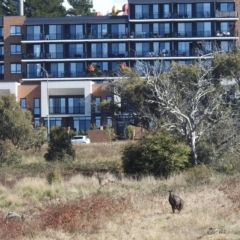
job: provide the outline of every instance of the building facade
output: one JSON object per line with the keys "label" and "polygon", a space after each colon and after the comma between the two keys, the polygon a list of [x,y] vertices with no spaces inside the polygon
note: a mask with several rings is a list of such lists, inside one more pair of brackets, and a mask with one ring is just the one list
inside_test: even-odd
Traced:
{"label": "building facade", "polygon": [[176,61],[182,64],[190,64],[196,59],[203,55],[210,58],[213,51],[218,50],[227,52],[233,49],[238,39],[239,25],[238,12],[240,8],[239,1],[227,0],[220,1],[212,0],[204,1],[200,0],[194,1],[184,0],[166,1],[154,0],[128,0],[128,15],[118,16],[72,17],[42,17],[8,16],[0,18],[0,94],[8,92],[14,93],[22,107],[32,111],[34,126],[41,124],[47,126],[49,121],[50,126],[59,125],[77,130],[87,131],[91,127],[99,127],[106,124],[114,125],[119,133],[122,130],[127,116],[119,114],[115,116],[110,112],[102,114],[97,105],[104,100],[113,101],[114,97],[107,89],[108,82],[118,78],[119,69],[126,67],[135,67],[141,75],[141,69],[138,64],[140,60],[147,65],[156,66],[161,62],[163,68],[167,71],[172,61]]}

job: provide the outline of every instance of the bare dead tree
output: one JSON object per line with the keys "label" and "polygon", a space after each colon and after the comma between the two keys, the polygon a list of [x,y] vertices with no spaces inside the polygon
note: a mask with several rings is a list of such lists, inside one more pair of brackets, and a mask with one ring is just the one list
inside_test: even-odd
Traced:
{"label": "bare dead tree", "polygon": [[[174,62],[170,66],[167,72],[163,63],[160,59],[152,66],[143,61],[138,61],[137,66],[137,71],[142,76],[129,76],[114,83],[113,88],[114,94],[121,97],[125,94],[124,98],[128,98],[130,103],[134,109],[133,113],[144,119],[148,119],[152,127],[157,128],[163,128],[172,131],[176,131],[184,137],[188,145],[192,148],[193,163],[197,165],[199,161],[197,152],[196,145],[202,138],[213,126],[221,121],[223,122],[229,119],[230,111],[226,111],[225,98],[226,91],[221,83],[221,79],[217,80],[213,77],[213,68],[209,62],[213,56],[209,54],[206,56],[200,56],[194,65],[180,65]],[[127,91],[128,84],[132,84],[133,91]],[[138,83],[142,87],[136,87]],[[140,90],[143,93],[139,94]],[[137,80],[133,80],[135,77]],[[135,97],[135,100],[131,100]]]}

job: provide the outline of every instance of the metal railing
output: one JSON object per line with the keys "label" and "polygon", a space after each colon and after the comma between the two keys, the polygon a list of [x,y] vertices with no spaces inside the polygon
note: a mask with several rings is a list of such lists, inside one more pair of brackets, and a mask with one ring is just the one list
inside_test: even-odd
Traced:
{"label": "metal railing", "polygon": [[175,18],[220,18],[218,17],[225,18],[237,18],[238,14],[237,15],[237,11],[195,11],[197,12],[191,11],[183,11],[177,12],[179,11],[175,11],[171,12],[158,12],[148,13],[136,12],[132,14],[131,13],[130,19],[156,19]]}

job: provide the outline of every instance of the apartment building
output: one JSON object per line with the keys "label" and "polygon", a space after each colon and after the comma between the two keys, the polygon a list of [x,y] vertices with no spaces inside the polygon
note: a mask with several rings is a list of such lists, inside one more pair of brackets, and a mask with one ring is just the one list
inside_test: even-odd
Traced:
{"label": "apartment building", "polygon": [[114,125],[118,133],[123,129],[125,122],[129,120],[126,114],[115,115],[110,112],[103,115],[96,106],[103,100],[113,101],[114,97],[106,88],[109,81],[119,78],[118,69],[124,67],[134,67],[140,71],[137,60],[141,60],[148,65],[157,66],[160,59],[166,72],[172,61],[176,61],[182,64],[190,64],[197,58],[203,55],[210,58],[214,48],[228,52],[234,47],[238,39],[239,24],[238,19],[239,1],[227,0],[221,1],[211,0],[207,1],[171,0],[162,1],[158,0],[128,0],[128,14],[120,16],[70,17],[38,17],[12,16],[0,18],[0,94],[8,91],[15,94],[21,106],[32,111],[34,125],[43,124],[47,127],[49,115],[50,126],[59,125],[77,130],[87,130],[92,126],[100,126],[106,124]]}

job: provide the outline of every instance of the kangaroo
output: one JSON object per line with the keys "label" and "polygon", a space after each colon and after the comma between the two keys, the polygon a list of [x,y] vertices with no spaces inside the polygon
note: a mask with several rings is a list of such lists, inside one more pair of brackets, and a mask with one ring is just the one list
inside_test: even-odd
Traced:
{"label": "kangaroo", "polygon": [[178,196],[174,195],[173,190],[169,190],[169,202],[172,208],[173,214],[175,211],[176,208],[179,212],[183,209],[183,204],[184,204],[183,200]]}

